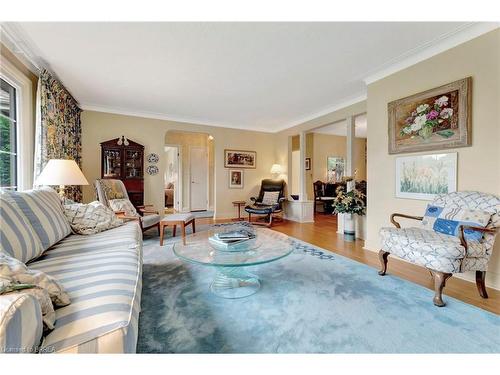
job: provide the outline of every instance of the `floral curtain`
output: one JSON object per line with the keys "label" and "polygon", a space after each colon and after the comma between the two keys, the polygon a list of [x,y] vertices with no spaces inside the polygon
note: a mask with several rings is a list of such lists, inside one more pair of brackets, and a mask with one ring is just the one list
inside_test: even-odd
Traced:
{"label": "floral curtain", "polygon": [[[40,174],[49,159],[74,159],[81,168],[81,128],[80,115],[81,111],[76,101],[60,82],[50,74],[47,70],[43,70],[40,75],[37,96],[37,114],[35,142],[35,179]],[[82,198],[82,191],[80,186],[67,186],[65,190],[66,197],[77,202],[81,202]]]}

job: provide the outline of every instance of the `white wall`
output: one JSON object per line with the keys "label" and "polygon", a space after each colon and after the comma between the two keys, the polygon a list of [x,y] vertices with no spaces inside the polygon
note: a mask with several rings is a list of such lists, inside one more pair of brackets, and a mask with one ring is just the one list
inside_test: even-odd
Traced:
{"label": "white wall", "polygon": [[[166,167],[166,160],[164,156],[165,136],[169,130],[209,133],[214,137],[214,186],[215,214],[217,218],[235,217],[236,211],[231,202],[235,200],[248,199],[259,192],[260,183],[262,179],[272,177],[270,173],[271,166],[275,163],[275,138],[273,134],[169,121],[91,111],[82,111],[82,166],[83,172],[91,184],[100,176],[100,147],[99,143],[122,135],[145,146],[145,155],[154,152],[161,156],[158,165],[160,171],[164,171]],[[224,149],[252,150],[257,152],[257,169],[244,169],[244,189],[228,189],[228,173],[224,165]],[[145,203],[153,204],[157,210],[164,209],[164,176],[162,172],[154,176],[145,175],[144,183],[145,193]],[[83,188],[85,202],[92,201],[95,197],[92,185]]]}

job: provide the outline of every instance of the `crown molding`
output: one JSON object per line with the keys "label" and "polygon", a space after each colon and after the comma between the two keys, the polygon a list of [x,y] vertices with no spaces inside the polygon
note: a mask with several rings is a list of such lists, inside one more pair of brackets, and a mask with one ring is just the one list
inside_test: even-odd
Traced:
{"label": "crown molding", "polygon": [[37,76],[44,67],[44,63],[40,61],[33,52],[33,47],[29,45],[24,38],[20,36],[20,33],[12,23],[6,23],[4,22],[0,24],[0,38],[2,43],[32,72]]}
{"label": "crown molding", "polygon": [[261,127],[250,129],[246,127],[231,124],[227,124],[220,122],[218,123],[197,118],[192,118],[182,117],[160,113],[144,111],[132,111],[121,108],[102,106],[89,103],[80,103],[79,105],[82,110],[100,112],[128,116],[129,116],[176,122],[186,123],[195,125],[234,129],[241,130],[262,132],[271,133],[276,132],[267,128]]}
{"label": "crown molding", "polygon": [[500,27],[500,22],[480,22],[476,23],[469,23],[460,28],[441,36],[429,42],[412,49],[399,56],[378,68],[376,72],[372,73],[364,78],[365,85],[368,85],[395,73],[418,63],[438,54],[464,43],[477,37]]}
{"label": "crown molding", "polygon": [[273,130],[273,133],[284,131],[303,124],[307,122],[326,115],[349,106],[367,100],[367,95],[366,91],[355,96],[343,99],[339,101],[334,105],[326,108],[320,111],[299,119],[290,123],[277,128],[278,129]]}

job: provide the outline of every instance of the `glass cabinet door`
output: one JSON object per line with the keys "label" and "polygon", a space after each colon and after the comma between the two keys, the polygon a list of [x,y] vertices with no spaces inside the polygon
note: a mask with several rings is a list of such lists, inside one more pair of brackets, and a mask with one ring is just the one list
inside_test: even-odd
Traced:
{"label": "glass cabinet door", "polygon": [[143,178],[143,167],[142,152],[138,150],[125,150],[124,166],[124,170],[125,174],[124,178]]}
{"label": "glass cabinet door", "polygon": [[104,152],[103,168],[104,174],[103,172],[105,178],[121,178],[121,154],[120,150],[106,149]]}

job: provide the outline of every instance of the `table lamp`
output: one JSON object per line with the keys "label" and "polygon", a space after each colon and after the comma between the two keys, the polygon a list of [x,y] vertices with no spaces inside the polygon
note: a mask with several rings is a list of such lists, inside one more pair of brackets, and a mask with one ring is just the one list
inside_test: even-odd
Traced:
{"label": "table lamp", "polygon": [[48,162],[41,173],[36,180],[36,185],[59,185],[59,194],[62,200],[64,200],[65,188],[66,185],[90,185],[74,160],[52,159],[48,161]]}
{"label": "table lamp", "polygon": [[282,170],[281,165],[277,164],[273,164],[271,169],[270,172],[277,178],[282,172]]}

